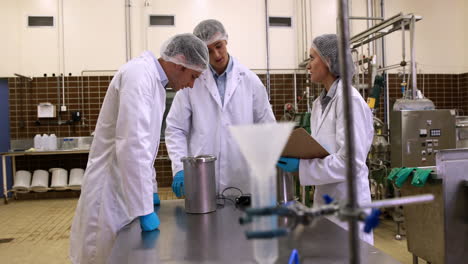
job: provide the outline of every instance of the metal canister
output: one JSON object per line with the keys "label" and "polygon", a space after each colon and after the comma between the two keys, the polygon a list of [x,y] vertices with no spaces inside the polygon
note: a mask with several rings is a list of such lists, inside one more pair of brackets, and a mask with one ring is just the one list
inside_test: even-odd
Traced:
{"label": "metal canister", "polygon": [[187,213],[207,213],[215,211],[217,206],[216,201],[216,188],[215,165],[216,157],[212,155],[200,155],[198,156],[191,156],[180,158],[183,163],[184,171],[185,208]]}
{"label": "metal canister", "polygon": [[295,200],[294,193],[295,195],[295,186],[294,173],[288,172],[285,171],[278,167],[277,168],[277,193],[278,203],[282,204]]}

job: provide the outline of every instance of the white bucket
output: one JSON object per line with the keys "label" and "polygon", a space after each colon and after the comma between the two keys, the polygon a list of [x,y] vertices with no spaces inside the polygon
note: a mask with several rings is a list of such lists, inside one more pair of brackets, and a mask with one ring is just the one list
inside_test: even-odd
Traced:
{"label": "white bucket", "polygon": [[80,168],[72,168],[70,172],[69,184],[68,185],[69,189],[75,190],[79,190],[81,189],[82,181],[84,174],[84,170]]}
{"label": "white bucket", "polygon": [[47,171],[43,170],[35,170],[33,174],[32,183],[31,182],[31,187],[30,189],[35,192],[47,192],[48,190],[49,174]]}
{"label": "white bucket", "polygon": [[15,176],[13,189],[15,192],[22,193],[26,193],[30,191],[31,177],[31,172],[23,170],[20,170],[16,172]]}
{"label": "white bucket", "polygon": [[68,177],[68,173],[65,169],[59,168],[52,168],[48,170],[52,173],[51,189],[52,188],[55,190],[66,190],[67,188]]}

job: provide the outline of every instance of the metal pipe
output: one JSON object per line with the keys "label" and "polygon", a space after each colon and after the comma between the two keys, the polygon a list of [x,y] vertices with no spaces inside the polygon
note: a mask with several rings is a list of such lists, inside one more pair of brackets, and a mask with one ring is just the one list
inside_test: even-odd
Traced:
{"label": "metal pipe", "polygon": [[350,17],[349,18],[349,19],[358,20],[384,20],[384,18],[382,17],[374,17],[358,16],[352,16]]}
{"label": "metal pipe", "polygon": [[127,29],[128,31],[127,13],[127,4],[128,0],[124,0],[124,9],[125,27],[125,58],[127,62],[128,60],[128,34]]}
{"label": "metal pipe", "polygon": [[4,155],[2,155],[2,165],[3,187],[4,203],[7,204],[8,202],[8,197],[7,184],[8,186],[7,179],[6,162],[6,156]]}
{"label": "metal pipe", "polygon": [[298,111],[297,98],[297,87],[296,78],[296,74],[295,71],[293,75],[294,89],[294,109],[296,113]]}
{"label": "metal pipe", "polygon": [[81,73],[82,76],[85,76],[82,74],[87,73],[91,73],[106,72],[115,72],[118,70],[82,70]]}
{"label": "metal pipe", "polygon": [[65,74],[65,55],[64,34],[64,9],[63,4],[64,6],[64,2],[65,1],[61,0],[61,32],[62,50],[62,72],[64,76]]}
{"label": "metal pipe", "polygon": [[416,20],[414,15],[411,16],[410,29],[410,36],[411,56],[411,63],[412,83],[412,99],[415,99],[417,96],[417,92],[418,90],[417,85],[416,70],[416,66],[415,45],[415,24]]}
{"label": "metal pipe", "polygon": [[307,39],[305,29],[306,20],[305,9],[305,0],[301,0],[302,21],[302,44],[304,47],[304,52],[302,55],[302,60],[307,60]]}
{"label": "metal pipe", "polygon": [[[406,34],[405,27],[406,25],[404,21],[403,20],[401,24],[402,38],[402,61],[405,61],[406,59],[406,53],[405,49],[406,45],[405,40]],[[403,82],[405,82],[406,67],[404,65],[403,68]]]}
{"label": "metal pipe", "polygon": [[[62,72],[62,106],[66,106],[65,101],[65,82],[64,75]],[[62,109],[59,110],[62,111]]]}
{"label": "metal pipe", "polygon": [[131,4],[131,0],[125,0],[125,23],[126,43],[126,61],[128,61],[130,60],[132,56],[131,51],[132,51],[131,44],[131,9],[130,11]]}
{"label": "metal pipe", "polygon": [[31,81],[33,80],[33,77],[26,76],[21,74],[15,73],[14,74],[15,76],[26,79],[26,80]]}
{"label": "metal pipe", "polygon": [[355,49],[354,48],[351,52],[352,56],[354,54],[356,54],[356,74],[357,72],[355,82],[357,88],[360,84],[359,71],[359,52]]}
{"label": "metal pipe", "polygon": [[309,35],[308,23],[310,18],[307,11],[307,5],[308,1],[304,1],[304,7],[305,23],[304,21],[305,26],[304,30],[305,36],[305,55],[304,53],[305,59],[307,59],[309,58],[308,54],[308,50],[310,46],[308,45],[309,37],[308,33]]}
{"label": "metal pipe", "polygon": [[389,70],[397,68],[403,68],[405,67],[401,66],[401,64],[392,64],[394,65],[390,65],[382,68],[377,69],[377,72],[380,72]]}
{"label": "metal pipe", "polygon": [[[61,98],[62,96],[61,91],[60,76],[57,76],[57,87],[58,103],[58,124],[62,123],[61,122]],[[49,129],[49,124],[47,124],[47,125]]]}
{"label": "metal pipe", "polygon": [[148,26],[149,20],[148,22],[149,16],[149,11],[148,11],[151,5],[152,4],[148,1],[150,0],[145,0],[143,10],[142,8],[143,14],[142,19],[143,21],[143,25],[142,30],[143,30],[142,34],[143,38],[143,49],[146,50],[148,49]]}
{"label": "metal pipe", "polygon": [[270,65],[270,61],[269,38],[269,19],[268,4],[268,0],[265,0],[265,11],[266,31],[266,68],[267,66],[266,73],[266,79],[268,99],[270,100],[271,93],[270,88],[270,70],[269,72]]}
{"label": "metal pipe", "polygon": [[[386,120],[384,120],[387,124],[388,125],[387,128],[388,130],[386,131],[390,131],[390,111],[391,111],[389,107],[390,107],[389,90],[389,78],[388,74],[385,74],[386,82],[386,97],[387,95],[386,102],[387,111],[386,114]],[[387,139],[390,145],[391,142],[391,138],[389,136]]]}
{"label": "metal pipe", "polygon": [[339,0],[338,3],[338,22],[337,20],[339,41],[338,45],[339,51],[339,57],[343,94],[343,100],[345,123],[346,153],[347,157],[346,161],[347,173],[346,182],[347,180],[347,192],[348,196],[347,207],[351,212],[351,215],[348,220],[349,222],[349,237],[350,263],[356,264],[360,263],[360,243],[357,217],[353,216],[358,208],[357,197],[357,192],[355,174],[355,164],[354,134],[353,123],[354,125],[353,111],[353,107],[351,103],[351,95],[352,91],[350,70],[349,68],[352,63],[350,60],[350,53],[348,8],[348,4],[347,0]]}
{"label": "metal pipe", "polygon": [[[366,5],[366,13],[367,17],[371,17],[373,15],[372,10],[372,3],[371,5],[372,0],[367,0]],[[373,50],[373,43],[371,42],[369,42],[367,46],[368,56],[369,57],[371,57],[371,50]],[[367,26],[367,30],[371,28],[371,21],[369,20],[366,21]]]}
{"label": "metal pipe", "polygon": [[[388,125],[389,125],[389,99],[388,92],[389,94],[388,78],[386,84],[386,88],[384,91],[384,122],[387,126],[387,131],[391,130],[390,129]],[[382,59],[382,67],[386,68],[386,50],[385,37],[381,37]],[[382,18],[385,18],[385,0],[381,0],[380,3],[381,6],[380,10],[380,14]],[[387,78],[387,74],[384,70],[383,73],[386,79]],[[387,141],[389,142],[389,137],[387,137]]]}
{"label": "metal pipe", "polygon": [[426,194],[422,195],[419,195],[409,196],[397,198],[381,200],[365,204],[361,204],[361,208],[386,208],[398,206],[408,204],[425,203],[430,202],[434,200],[434,195],[432,194]]}

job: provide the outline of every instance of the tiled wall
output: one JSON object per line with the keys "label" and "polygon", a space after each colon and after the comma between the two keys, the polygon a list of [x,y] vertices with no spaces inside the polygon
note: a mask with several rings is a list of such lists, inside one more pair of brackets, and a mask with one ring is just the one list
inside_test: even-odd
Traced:
{"label": "tiled wall", "polygon": [[463,107],[463,115],[468,115],[468,73],[464,73],[466,74],[461,74],[458,81],[460,94],[460,103]]}
{"label": "tiled wall", "polygon": [[[48,121],[41,121],[41,125],[36,125],[37,115],[37,104],[41,102],[49,102],[58,106],[58,92],[63,90],[61,79],[54,77],[39,77],[30,82],[20,78],[9,78],[10,104],[10,117],[11,139],[33,138],[36,133],[55,133],[58,137],[77,136],[89,136],[94,129],[104,96],[112,76],[94,76],[92,77],[65,77],[65,104],[68,110],[61,115],[62,120],[70,119],[70,111],[78,111],[82,113],[83,121],[74,125],[66,125],[46,124]],[[422,74],[418,76],[418,86],[423,91],[425,96],[433,100],[437,108],[443,108],[458,109],[460,113],[468,115],[468,73],[463,74]],[[270,79],[271,87],[271,102],[276,117],[279,121],[284,116],[284,104],[289,103],[294,104],[294,74],[272,74]],[[62,160],[61,156],[52,156],[17,158],[17,169],[25,169],[32,170],[40,168],[59,167],[71,168],[76,167],[85,167],[87,155],[79,155],[75,157],[68,157],[66,162]],[[170,186],[172,182],[171,162],[168,158],[164,142],[162,142],[155,165],[159,186]],[[308,75],[301,73],[295,75],[299,112],[307,111],[307,100],[303,94],[309,85],[311,94],[315,99],[323,88],[319,85],[308,83]],[[396,75],[389,75],[391,104],[397,98],[401,97],[400,86],[401,79]],[[383,100],[382,97],[378,116],[383,119]],[[265,83],[266,79],[265,74],[259,74],[260,79]]]}

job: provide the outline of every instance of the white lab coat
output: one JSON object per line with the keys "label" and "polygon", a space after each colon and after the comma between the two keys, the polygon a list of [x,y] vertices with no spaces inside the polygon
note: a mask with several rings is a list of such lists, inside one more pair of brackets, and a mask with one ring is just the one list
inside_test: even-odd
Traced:
{"label": "white lab coat", "polygon": [[165,140],[169,156],[172,162],[172,170],[174,175],[183,168],[183,164],[180,160],[183,156],[192,155],[211,154],[217,157],[216,165],[217,191],[222,192],[224,188],[233,186],[239,188],[245,193],[251,193],[248,167],[236,143],[229,132],[228,126],[258,123],[274,122],[275,118],[268,100],[266,90],[258,76],[239,63],[234,57],[230,56],[233,61],[233,66],[227,77],[224,106],[221,101],[217,86],[210,69],[205,70],[195,82],[193,89],[185,89],[176,94],[166,120]]}
{"label": "white lab coat", "polygon": [[162,86],[153,55],[146,51],[140,56],[123,65],[113,78],[107,91],[99,116],[85,174],[83,180],[81,195],[77,207],[71,230],[70,241],[70,257],[73,263],[105,263],[110,252],[117,233],[121,228],[139,216],[150,214],[154,211],[153,200],[153,192],[157,192],[157,186],[155,180],[154,160],[158,151],[162,118],[165,107],[165,88]]}
{"label": "white lab coat", "polygon": [[[343,92],[341,80],[340,79],[335,95],[330,101],[322,114],[321,98],[316,99],[313,104],[311,116],[311,135],[331,154],[325,158],[321,159],[300,160],[299,171],[299,176],[301,185],[315,185],[314,206],[319,206],[324,204],[323,195],[327,194],[338,201],[343,201],[347,200],[346,166],[345,145],[345,135],[343,101]],[[357,167],[356,172],[357,195],[359,203],[366,203],[371,201],[370,191],[368,177],[368,169],[366,165],[366,158],[371,146],[374,132],[373,127],[373,120],[371,111],[357,90],[352,88],[352,97],[354,134],[355,162]],[[360,233],[361,239],[373,245],[373,234]],[[347,229],[347,222],[341,222],[335,217],[329,217],[332,221]],[[362,230],[362,223],[359,228]]]}

